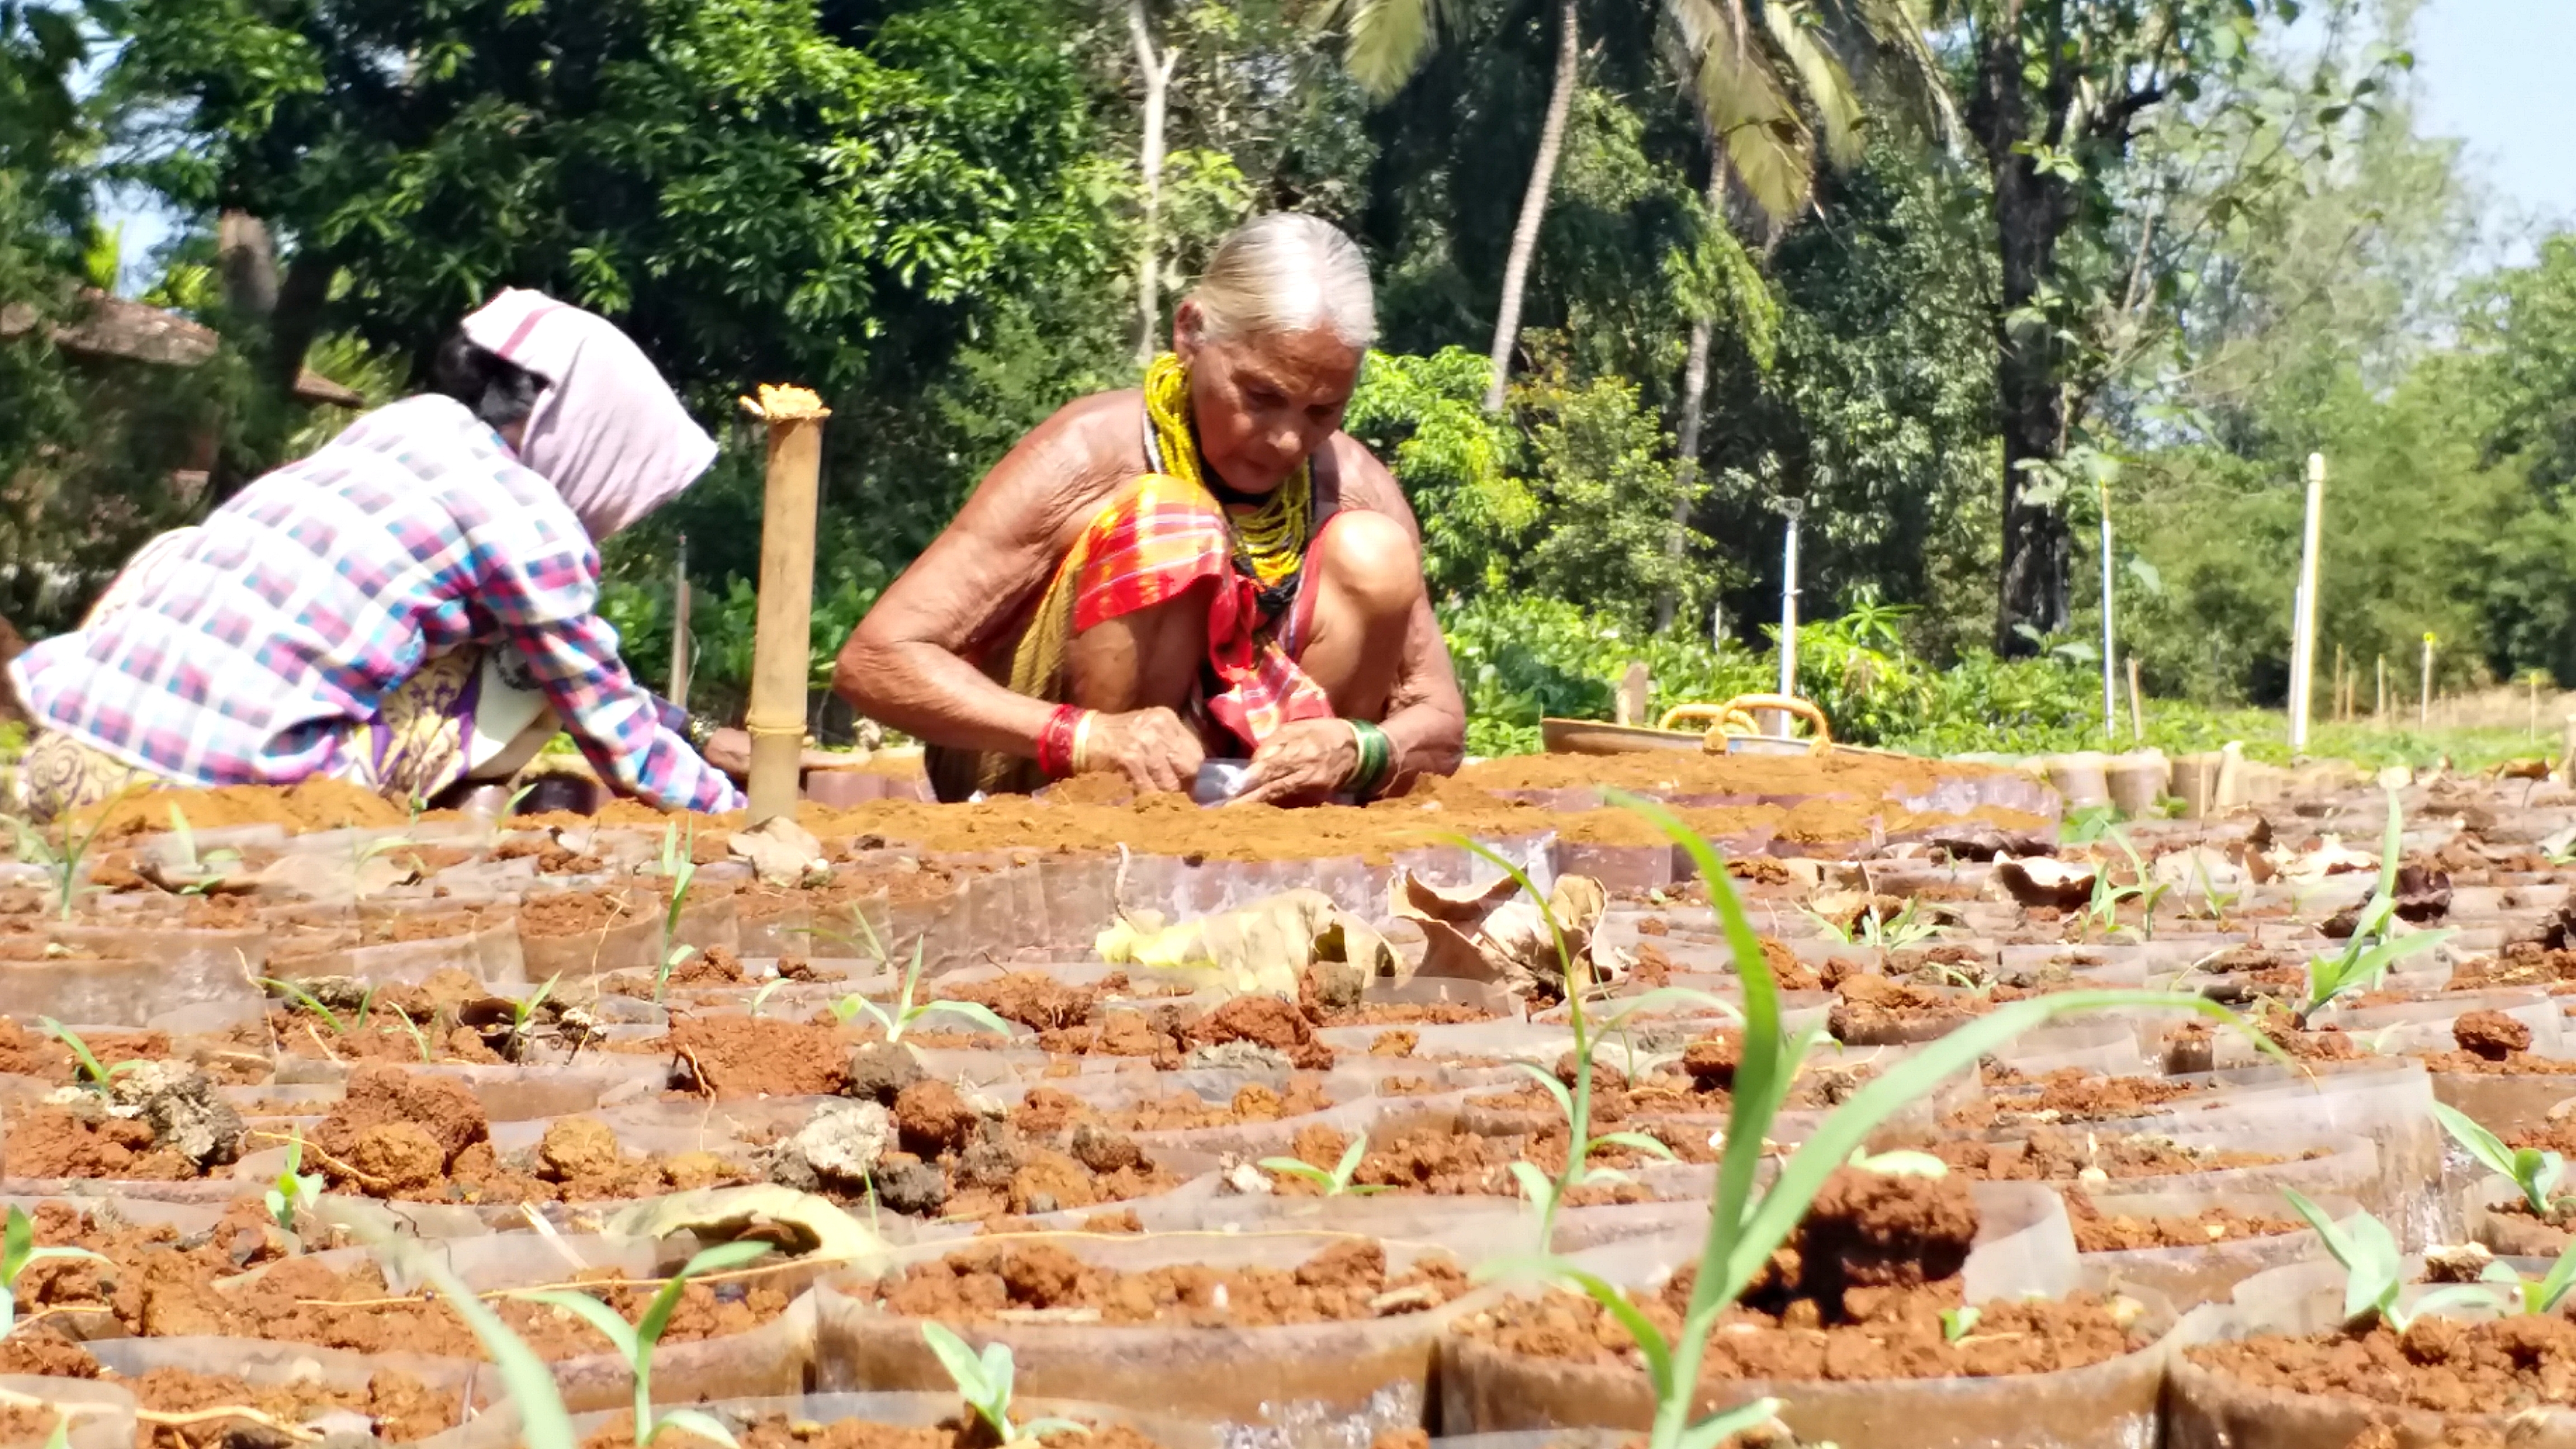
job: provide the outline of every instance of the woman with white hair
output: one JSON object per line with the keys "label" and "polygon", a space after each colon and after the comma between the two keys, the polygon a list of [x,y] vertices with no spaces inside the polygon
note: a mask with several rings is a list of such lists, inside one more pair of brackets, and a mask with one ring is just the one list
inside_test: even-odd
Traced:
{"label": "woman with white hair", "polygon": [[720,811],[740,806],[733,784],[698,753],[712,733],[652,697],[621,665],[615,631],[597,615],[600,540],[641,518],[694,482],[717,451],[635,343],[604,319],[531,291],[509,290],[467,318],[438,356],[432,390],[366,414],[314,454],[258,478],[199,525],[155,538],[120,575],[80,629],[29,647],[10,670],[37,729],[16,781],[22,809],[42,820],[148,785],[292,784],[315,776],[342,779],[400,802],[431,801],[462,781],[508,777],[561,728],[613,789],[670,807]]}
{"label": "woman with white hair", "polygon": [[1382,793],[1407,774],[1454,771],[1463,749],[1464,706],[1424,588],[1417,521],[1389,472],[1339,426],[1376,325],[1366,262],[1346,235],[1312,216],[1281,212],[1253,219],[1227,236],[1174,319],[1173,350],[1152,362],[1142,387],[1068,403],[1000,460],[947,529],[877,603],[840,652],[834,686],[862,712],[929,742],[931,778],[942,800],[1035,787],[1086,770],[1121,773],[1142,789],[1187,790],[1208,756],[1250,756],[1243,799],[1293,803]]}

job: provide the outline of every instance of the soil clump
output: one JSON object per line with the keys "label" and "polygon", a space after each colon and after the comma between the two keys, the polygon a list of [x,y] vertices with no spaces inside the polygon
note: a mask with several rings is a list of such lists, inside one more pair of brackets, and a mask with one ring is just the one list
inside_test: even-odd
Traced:
{"label": "soil clump", "polygon": [[873,1285],[871,1296],[893,1314],[955,1322],[986,1321],[1011,1310],[1089,1312],[1085,1320],[1112,1326],[1155,1325],[1242,1328],[1383,1318],[1431,1310],[1469,1291],[1466,1272],[1444,1256],[1429,1256],[1402,1273],[1391,1271],[1383,1245],[1362,1239],[1328,1247],[1292,1268],[1230,1267],[1188,1263],[1131,1272],[1097,1267],[1050,1243],[976,1244],[906,1269]]}

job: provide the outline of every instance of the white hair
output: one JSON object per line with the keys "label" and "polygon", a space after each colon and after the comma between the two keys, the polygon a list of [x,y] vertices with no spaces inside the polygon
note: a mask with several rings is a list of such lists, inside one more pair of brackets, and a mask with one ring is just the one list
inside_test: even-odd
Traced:
{"label": "white hair", "polygon": [[1255,334],[1293,332],[1323,325],[1353,349],[1366,350],[1375,338],[1374,298],[1366,258],[1348,236],[1327,221],[1299,212],[1276,212],[1258,216],[1238,226],[1222,240],[1191,294],[1211,340],[1229,340]]}

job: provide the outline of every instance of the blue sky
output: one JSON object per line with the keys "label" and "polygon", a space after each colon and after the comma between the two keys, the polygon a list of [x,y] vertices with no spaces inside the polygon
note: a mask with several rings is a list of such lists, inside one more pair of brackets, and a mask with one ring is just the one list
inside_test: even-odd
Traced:
{"label": "blue sky", "polygon": [[2423,89],[2418,130],[2425,134],[2465,139],[2476,171],[2507,207],[2538,221],[2576,226],[2576,50],[2576,0],[2430,0],[2416,16],[2416,75]]}

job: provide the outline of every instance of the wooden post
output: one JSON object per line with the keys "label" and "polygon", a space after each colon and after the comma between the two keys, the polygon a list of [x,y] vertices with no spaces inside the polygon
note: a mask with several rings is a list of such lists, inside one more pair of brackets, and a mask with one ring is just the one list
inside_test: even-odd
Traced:
{"label": "wooden post", "polygon": [[668,687],[665,698],[686,712],[691,678],[691,636],[692,594],[687,572],[687,537],[683,534],[678,537],[674,569],[673,617],[671,653]]}
{"label": "wooden post", "polygon": [[2431,696],[2433,658],[2436,636],[2428,631],[2422,637],[2421,662],[2421,672],[2419,686],[2419,731],[2430,727],[2430,714],[2429,703]]}
{"label": "wooden post", "polygon": [[1651,680],[1648,666],[1642,662],[1631,662],[1627,667],[1615,696],[1615,723],[1625,726],[1650,725],[1655,722],[1651,714]]}
{"label": "wooden post", "polygon": [[2140,667],[2136,656],[2131,653],[2126,662],[2129,703],[2133,742],[2143,740],[2142,696],[2140,686]]}
{"label": "wooden post", "polygon": [[812,577],[823,421],[830,415],[815,394],[803,388],[762,385],[758,401],[742,399],[744,408],[769,426],[755,646],[747,723],[750,736],[749,823],[754,827],[781,815],[793,816],[798,798],[811,644]]}

